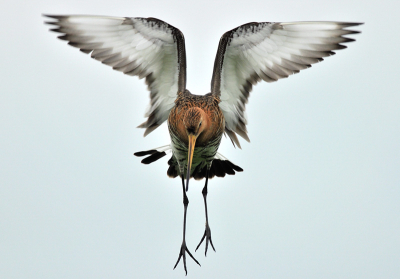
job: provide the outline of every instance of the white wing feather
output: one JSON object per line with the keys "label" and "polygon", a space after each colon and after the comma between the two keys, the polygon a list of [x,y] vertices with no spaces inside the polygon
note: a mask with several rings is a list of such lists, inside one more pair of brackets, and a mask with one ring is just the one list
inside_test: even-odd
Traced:
{"label": "white wing feather", "polygon": [[238,27],[224,34],[221,38],[215,62],[211,88],[212,93],[221,97],[220,107],[224,114],[226,125],[225,131],[230,137],[234,144],[240,145],[235,133],[249,141],[246,128],[247,121],[245,113],[245,105],[253,85],[262,80],[273,82],[298,72],[309,67],[313,64],[323,60],[323,58],[334,54],[333,50],[345,48],[341,43],[349,42],[354,40],[342,36],[360,32],[344,29],[348,27],[357,25],[361,23],[327,22],[294,22],[290,23],[249,23]]}
{"label": "white wing feather", "polygon": [[69,41],[70,45],[78,48],[85,53],[91,53],[91,57],[128,75],[135,75],[141,78],[146,78],[146,82],[150,91],[151,103],[146,113],[147,121],[138,127],[146,128],[145,136],[166,121],[179,91],[184,91],[186,84],[186,62],[184,40],[182,33],[174,27],[160,20],[152,18],[132,18],[97,16],[47,16],[54,20],[46,23],[58,26],[53,31],[65,34],[58,38]]}

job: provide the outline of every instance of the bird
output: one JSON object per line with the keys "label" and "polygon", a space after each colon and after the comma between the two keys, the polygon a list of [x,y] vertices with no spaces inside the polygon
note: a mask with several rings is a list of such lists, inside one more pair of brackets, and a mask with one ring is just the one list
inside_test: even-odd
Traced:
{"label": "bird", "polygon": [[167,175],[172,178],[181,177],[184,210],[182,242],[174,270],[182,258],[185,272],[187,276],[186,253],[199,265],[200,264],[186,246],[186,220],[189,201],[186,193],[189,189],[189,178],[199,180],[206,178],[202,192],[205,208],[205,231],[196,249],[205,241],[205,256],[209,245],[215,250],[211,236],[207,207],[208,179],[233,174],[244,171],[217,151],[223,135],[228,136],[233,145],[242,148],[237,135],[249,142],[245,109],[252,87],[261,81],[273,82],[304,70],[332,55],[338,50],[346,48],[345,44],[356,40],[347,36],[361,32],[349,28],[363,24],[359,22],[314,21],[294,22],[252,22],[244,24],[224,33],[220,39],[213,70],[210,92],[204,95],[193,95],[186,87],[186,52],[184,35],[179,29],[157,18],[99,16],[81,15],[42,15],[47,17],[45,23],[52,26],[51,31],[62,34],[57,37],[74,47],[118,71],[144,79],[150,92],[150,104],[145,115],[148,119],[137,127],[145,129],[145,137],[166,121],[171,140],[170,144],[149,150],[133,153],[137,156],[145,158],[140,162],[147,164],[157,161],[168,153],[172,153],[168,163]]}

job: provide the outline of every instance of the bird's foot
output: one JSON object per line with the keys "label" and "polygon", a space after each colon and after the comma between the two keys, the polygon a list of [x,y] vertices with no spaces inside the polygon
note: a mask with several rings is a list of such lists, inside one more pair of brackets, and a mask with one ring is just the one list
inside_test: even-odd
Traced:
{"label": "bird's foot", "polygon": [[182,257],[183,258],[184,268],[187,276],[186,258],[186,251],[192,259],[200,266],[201,266],[199,262],[195,259],[191,253],[187,248],[185,241],[182,242],[184,243],[182,243],[178,259],[174,267],[174,270]]}
{"label": "bird's foot", "polygon": [[197,251],[197,250],[200,246],[204,240],[205,239],[206,239],[205,250],[205,256],[206,256],[208,248],[208,244],[210,243],[212,248],[213,248],[214,252],[216,251],[213,245],[211,237],[211,231],[209,226],[207,222],[206,226],[205,231],[202,238],[195,251]]}

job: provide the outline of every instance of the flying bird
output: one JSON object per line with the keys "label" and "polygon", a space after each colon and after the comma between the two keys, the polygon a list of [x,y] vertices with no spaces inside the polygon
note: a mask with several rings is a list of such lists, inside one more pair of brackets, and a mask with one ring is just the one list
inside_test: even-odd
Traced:
{"label": "flying bird", "polygon": [[149,164],[172,152],[168,165],[167,175],[173,178],[180,176],[182,183],[184,212],[183,231],[183,238],[175,268],[182,258],[186,275],[186,253],[200,265],[188,249],[185,241],[187,208],[189,203],[187,195],[190,177],[199,180],[205,178],[205,184],[202,191],[205,207],[205,230],[196,251],[205,239],[205,256],[209,245],[215,250],[212,240],[207,208],[208,179],[215,176],[223,177],[227,174],[231,175],[244,170],[217,152],[223,135],[227,135],[235,146],[241,147],[237,135],[248,141],[245,108],[252,87],[260,81],[273,82],[299,72],[335,53],[332,51],[346,48],[344,44],[355,40],[345,36],[360,33],[347,28],[363,24],[350,22],[250,22],[226,32],[220,39],[213,70],[210,93],[203,95],[194,95],[186,87],[186,57],[184,36],[180,30],[161,20],[154,18],[141,18],[75,15],[44,15],[50,19],[46,23],[54,26],[50,30],[62,34],[58,38],[68,41],[68,44],[79,49],[93,58],[125,74],[144,78],[150,92],[150,105],[145,115],[148,119],[137,127],[145,129],[145,137],[167,120],[171,143],[155,149],[135,153],[136,156],[146,156],[141,163]]}

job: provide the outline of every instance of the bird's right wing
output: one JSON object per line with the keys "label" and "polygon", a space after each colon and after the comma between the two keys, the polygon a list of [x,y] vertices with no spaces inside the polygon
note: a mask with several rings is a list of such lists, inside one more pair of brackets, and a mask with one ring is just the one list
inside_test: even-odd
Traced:
{"label": "bird's right wing", "polygon": [[137,76],[146,80],[150,94],[151,102],[145,116],[149,118],[138,127],[146,129],[145,136],[154,130],[166,120],[177,96],[178,92],[183,92],[186,88],[186,58],[184,37],[180,30],[163,21],[153,18],[139,18],[72,15],[74,16],[63,16],[45,15],[53,20],[45,23],[56,26],[52,31],[64,34],[58,38],[69,41],[69,45],[79,48],[84,53],[91,53],[91,57],[128,75]]}

